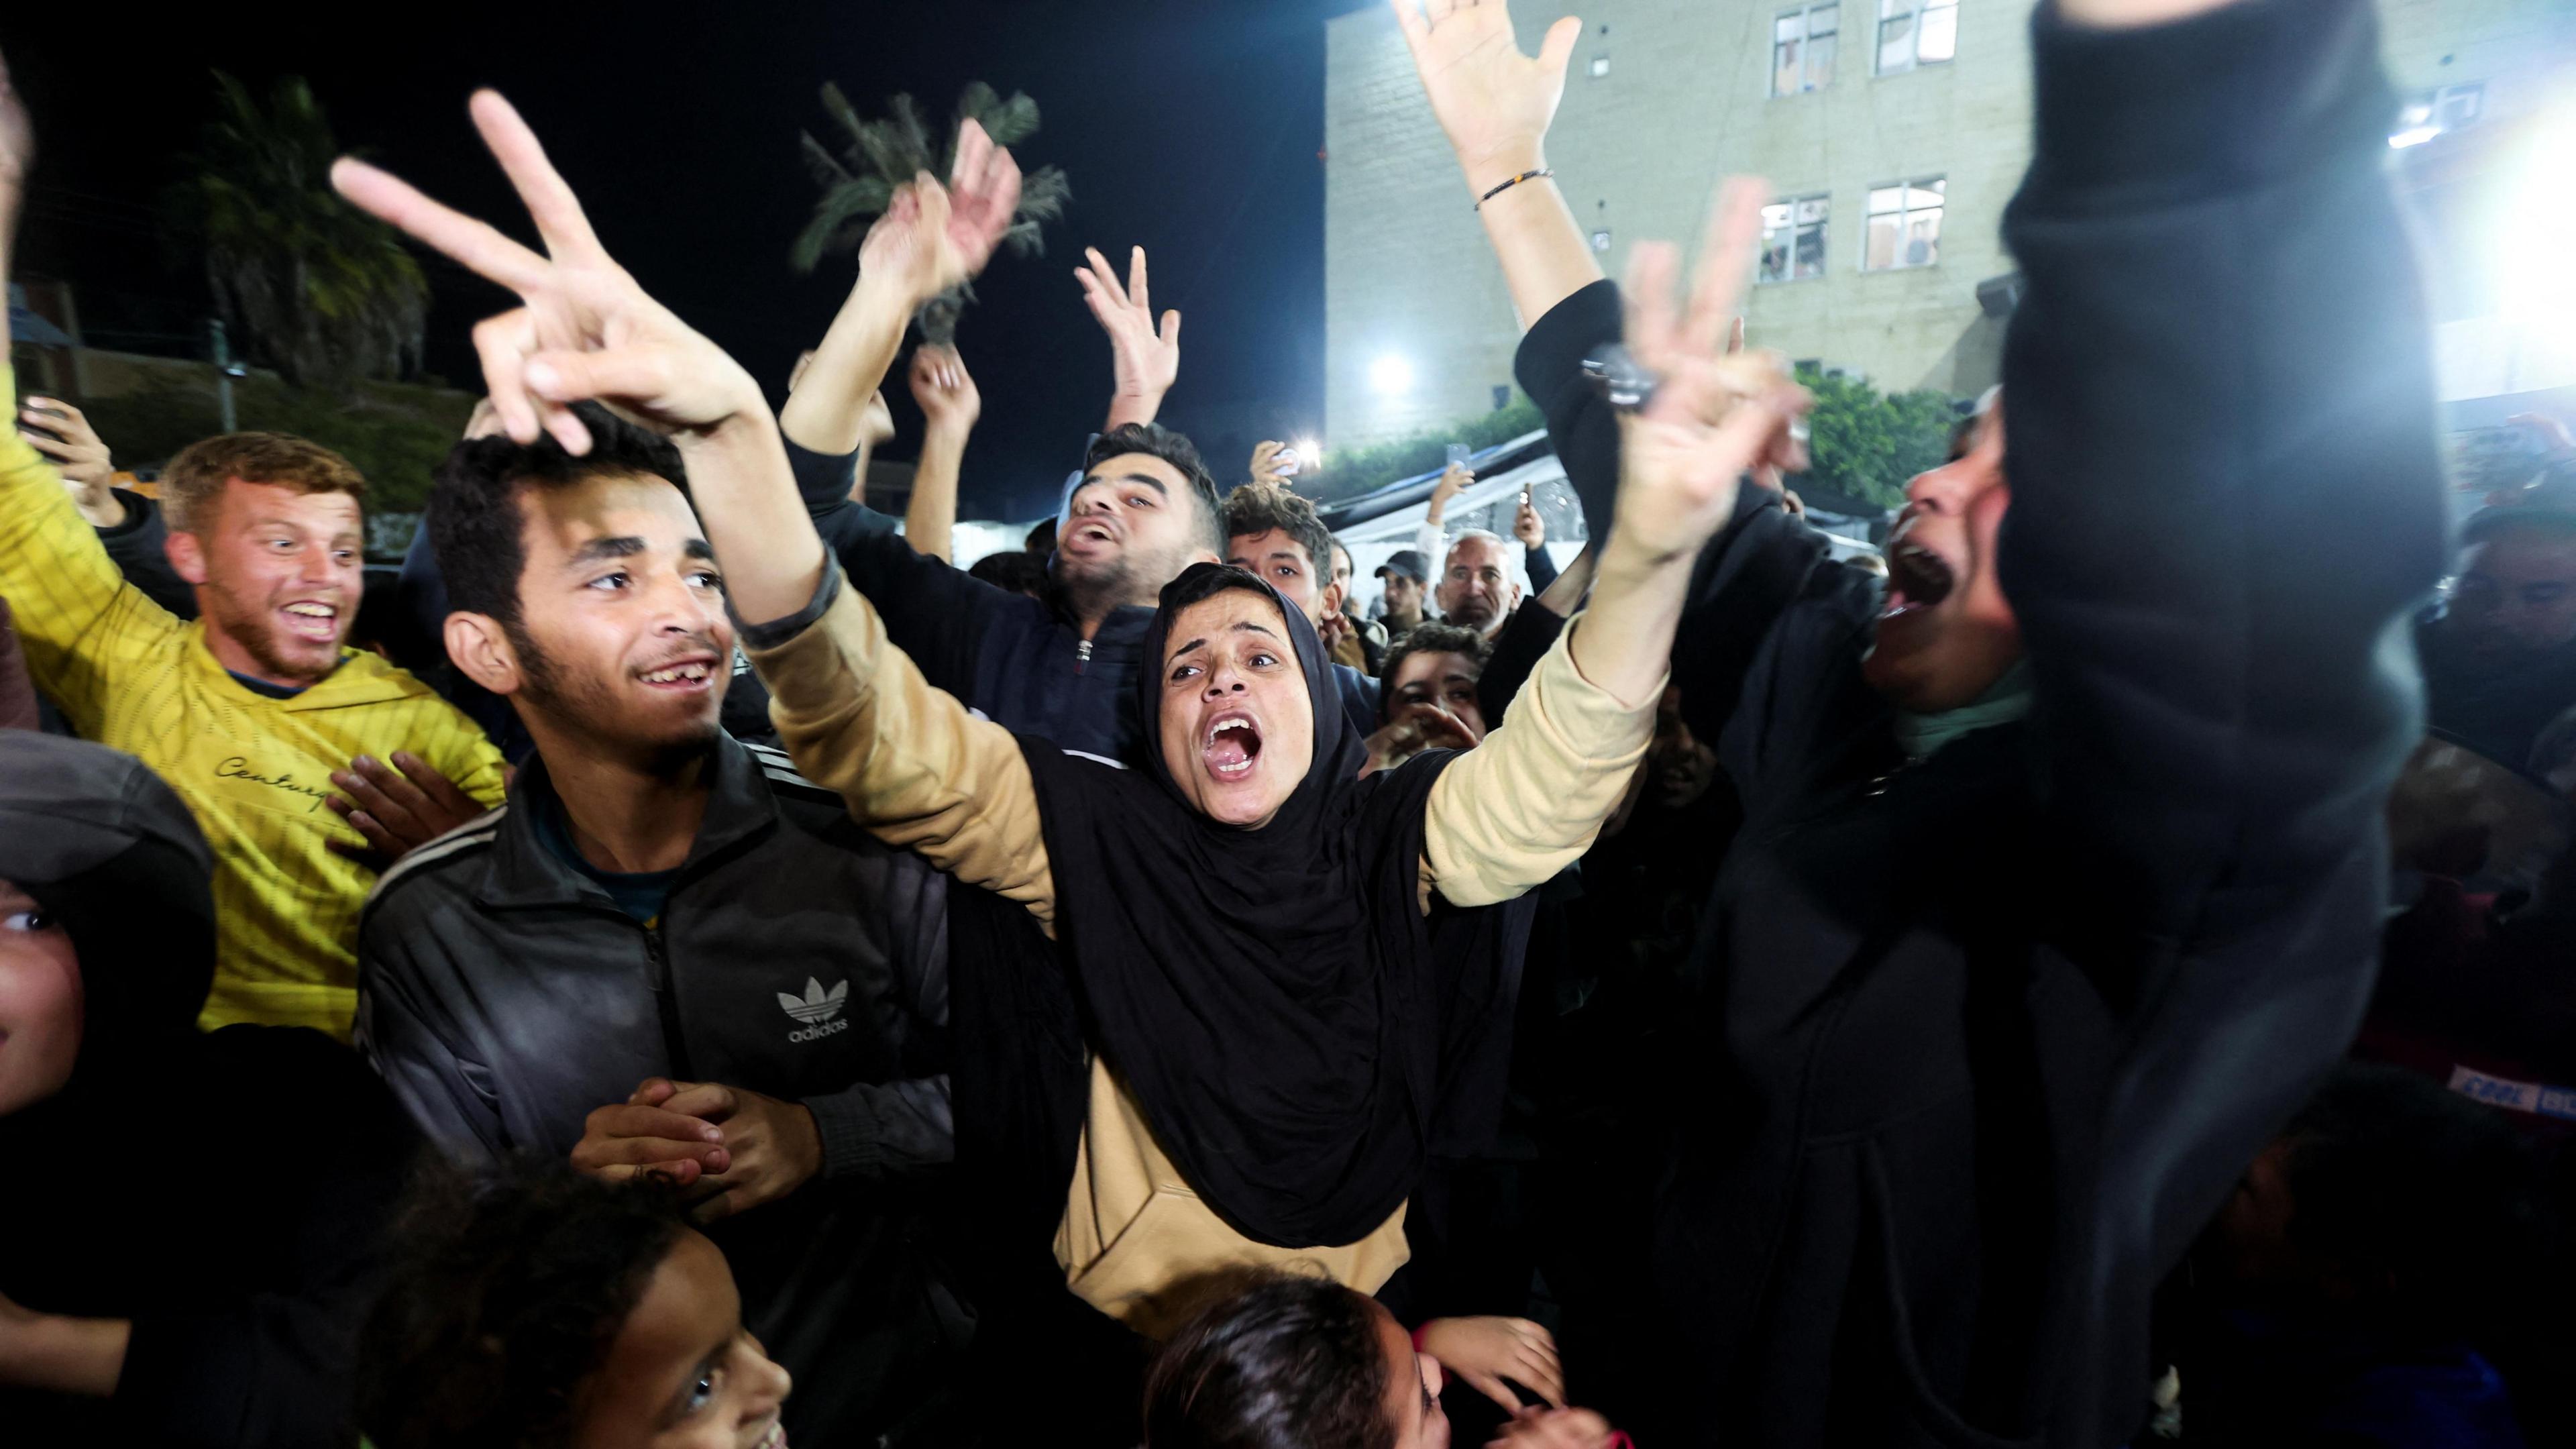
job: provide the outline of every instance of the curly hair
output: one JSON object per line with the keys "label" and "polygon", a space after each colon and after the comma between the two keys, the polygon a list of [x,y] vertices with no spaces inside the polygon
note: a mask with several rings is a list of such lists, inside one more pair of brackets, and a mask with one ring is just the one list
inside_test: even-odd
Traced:
{"label": "curly hair", "polygon": [[571,408],[589,429],[594,444],[588,454],[571,455],[550,434],[523,445],[502,434],[459,441],[437,470],[425,520],[452,610],[483,614],[514,628],[522,621],[518,582],[526,564],[523,513],[516,500],[521,488],[565,487],[604,475],[634,475],[664,479],[687,495],[687,480],[679,451],[670,441],[589,401]]}
{"label": "curly hair", "polygon": [[1216,1300],[1193,1317],[1162,1349],[1148,1373],[1144,1412],[1146,1449],[1390,1449],[1397,1436],[1385,1405],[1392,1381],[1380,1335],[1381,1311],[1371,1299],[1330,1279],[1271,1271],[1246,1271],[1212,1280]]}
{"label": "curly hair", "polygon": [[360,1425],[377,1449],[463,1449],[467,1446],[552,1449],[569,1444],[576,1426],[579,1385],[599,1368],[652,1275],[689,1227],[677,1200],[665,1187],[605,1185],[555,1162],[521,1158],[480,1179],[453,1167],[433,1166],[416,1183],[395,1230],[399,1261],[361,1338],[357,1405]]}
{"label": "curly hair", "polygon": [[1286,534],[1304,548],[1319,589],[1332,581],[1334,539],[1308,499],[1274,483],[1252,482],[1237,486],[1224,498],[1224,532],[1228,540],[1277,530]]}

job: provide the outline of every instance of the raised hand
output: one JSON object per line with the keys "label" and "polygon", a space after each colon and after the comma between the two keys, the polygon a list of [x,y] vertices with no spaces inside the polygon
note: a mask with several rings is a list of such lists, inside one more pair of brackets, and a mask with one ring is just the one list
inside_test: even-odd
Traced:
{"label": "raised hand", "polygon": [[1535,59],[1520,53],[1505,0],[1390,0],[1437,120],[1453,147],[1471,188],[1478,196],[1509,178],[1543,166],[1543,140],[1560,102],[1568,64],[1583,25],[1569,15],[1550,28]]}
{"label": "raised hand", "polygon": [[55,399],[31,396],[23,404],[20,433],[24,440],[55,463],[85,518],[96,527],[114,527],[124,520],[124,508],[113,496],[112,481],[114,470],[110,449],[92,428],[79,408]]}
{"label": "raised hand", "polygon": [[1249,477],[1253,482],[1276,483],[1287,487],[1302,465],[1302,458],[1289,444],[1266,440],[1256,445],[1249,468]]}
{"label": "raised hand", "polygon": [[1088,305],[1112,343],[1115,383],[1110,423],[1151,421],[1167,391],[1176,383],[1180,355],[1178,340],[1182,318],[1177,309],[1164,312],[1158,328],[1150,304],[1146,253],[1142,247],[1132,248],[1128,279],[1122,286],[1113,268],[1097,249],[1086,249],[1086,263],[1074,269]]}
{"label": "raised hand", "polygon": [[946,187],[925,171],[897,190],[892,202],[864,239],[859,256],[861,285],[889,287],[902,295],[908,310],[980,274],[1010,227],[1021,189],[1020,171],[1007,150],[995,146],[978,123],[970,120],[962,127],[952,175]]}
{"label": "raised hand", "polygon": [[344,156],[332,168],[333,185],[352,202],[522,298],[522,307],[480,323],[473,332],[490,397],[510,437],[525,444],[549,432],[571,453],[586,453],[592,440],[568,404],[594,398],[672,434],[707,433],[739,420],[771,425],[761,389],[732,358],[652,298],[605,252],[571,190],[517,112],[496,91],[476,92],[469,107],[478,129],[529,210],[547,254],[540,256],[486,224],[450,209],[376,167]]}
{"label": "raised hand", "polygon": [[1736,177],[1728,182],[1715,206],[1686,311],[1677,301],[1679,256],[1670,243],[1642,242],[1633,251],[1626,287],[1627,346],[1638,363],[1661,379],[1647,407],[1622,419],[1622,476],[1611,545],[1634,551],[1635,560],[1655,565],[1694,554],[1731,514],[1740,477],[1760,461],[1796,454],[1790,425],[1809,403],[1777,355],[1727,351],[1736,308],[1759,237],[1763,183]]}
{"label": "raised hand", "polygon": [[1544,522],[1528,493],[1523,491],[1516,510],[1513,531],[1515,536],[1526,548],[1535,549],[1544,545],[1546,534]]}
{"label": "raised hand", "polygon": [[1537,1392],[1549,1404],[1562,1407],[1565,1400],[1562,1370],[1553,1338],[1543,1326],[1526,1319],[1506,1317],[1437,1318],[1422,1326],[1419,1336],[1420,1349],[1436,1358],[1443,1367],[1510,1412],[1519,1413],[1525,1406],[1504,1380],[1516,1381]]}
{"label": "raised hand", "polygon": [[955,347],[926,344],[915,350],[909,378],[912,395],[924,414],[930,429],[962,433],[971,430],[980,416],[980,394]]}

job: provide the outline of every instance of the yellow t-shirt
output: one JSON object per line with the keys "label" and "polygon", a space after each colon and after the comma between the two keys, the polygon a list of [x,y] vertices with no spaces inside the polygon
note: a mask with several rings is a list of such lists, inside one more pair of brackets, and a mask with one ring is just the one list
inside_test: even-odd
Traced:
{"label": "yellow t-shirt", "polygon": [[[155,769],[190,806],[213,851],[219,958],[203,1026],[250,1022],[315,1027],[347,1040],[354,1008],[356,927],[374,872],[328,847],[334,839],[362,848],[365,840],[323,804],[332,774],[361,753],[383,760],[399,748],[419,756],[487,806],[503,797],[502,757],[477,726],[416,679],[373,654],[348,649],[332,675],[289,699],[270,698],[241,684],[208,652],[201,621],[181,621],[126,583],[52,467],[11,429],[0,429],[0,595],[8,598],[33,680],[85,738],[133,753]],[[0,367],[0,399],[15,417],[14,376]]]}

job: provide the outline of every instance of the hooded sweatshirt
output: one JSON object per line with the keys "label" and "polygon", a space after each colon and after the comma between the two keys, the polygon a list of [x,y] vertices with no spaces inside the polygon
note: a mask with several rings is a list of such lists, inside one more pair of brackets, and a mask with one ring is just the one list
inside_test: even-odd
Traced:
{"label": "hooded sweatshirt", "polygon": [[132,1335],[114,1397],[103,1402],[0,1388],[0,1419],[11,1442],[293,1446],[349,1443],[350,1345],[378,1279],[380,1234],[418,1139],[385,1090],[348,1049],[309,1029],[241,1026],[201,1035],[195,1025],[213,975],[215,928],[207,844],[180,797],[132,756],[81,740],[0,731],[0,872],[65,926],[78,953],[84,998],[82,1044],[69,1080],[57,1093],[0,1118],[0,1155],[13,1164],[41,1164],[0,1197],[0,1296],[32,1312],[133,1321]]}

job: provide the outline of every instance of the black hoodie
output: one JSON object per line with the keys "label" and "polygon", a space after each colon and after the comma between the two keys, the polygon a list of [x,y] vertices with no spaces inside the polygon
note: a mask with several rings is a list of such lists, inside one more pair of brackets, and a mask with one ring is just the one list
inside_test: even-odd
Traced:
{"label": "black hoodie", "polygon": [[79,954],[84,994],[83,1042],[70,1080],[59,1093],[0,1119],[0,1159],[11,1164],[11,1190],[0,1197],[0,1295],[31,1312],[133,1320],[132,1336],[114,1398],[103,1402],[0,1389],[0,1419],[13,1443],[52,1444],[83,1438],[162,1445],[347,1445],[352,1341],[379,1277],[381,1234],[418,1139],[385,1090],[348,1049],[311,1030],[241,1025],[202,1035],[193,1026],[211,981],[214,933],[209,852],[186,806],[139,760],[97,745],[22,731],[0,732],[0,872],[64,924]]}

